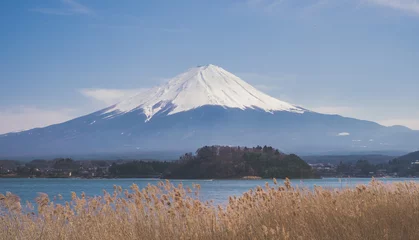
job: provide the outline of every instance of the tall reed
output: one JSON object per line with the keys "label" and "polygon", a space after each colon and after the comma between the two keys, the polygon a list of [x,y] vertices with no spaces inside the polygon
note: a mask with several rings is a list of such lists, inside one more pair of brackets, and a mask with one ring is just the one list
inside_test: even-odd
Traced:
{"label": "tall reed", "polygon": [[274,180],[272,185],[268,184],[245,193],[240,197],[231,197],[224,206],[215,206],[210,202],[199,201],[197,197],[200,186],[195,184],[192,189],[181,185],[175,186],[168,181],[140,189],[134,184],[127,191],[115,185],[113,193],[105,192],[99,197],[87,197],[83,192],[80,196],[72,192],[72,199],[64,204],[56,204],[45,194],[40,194],[33,205],[22,206],[18,197],[10,193],[0,196],[0,239],[95,239],[99,240],[116,239],[288,239],[344,240],[349,239],[419,239],[419,184],[406,182],[402,183],[384,184],[374,180],[368,185],[361,185],[353,189],[333,190],[317,187],[313,190],[293,188],[288,180],[281,186]]}

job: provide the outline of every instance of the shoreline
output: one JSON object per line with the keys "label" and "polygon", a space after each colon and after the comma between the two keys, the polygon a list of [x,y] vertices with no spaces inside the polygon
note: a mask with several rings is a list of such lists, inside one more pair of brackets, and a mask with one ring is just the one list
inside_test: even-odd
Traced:
{"label": "shoreline", "polygon": [[[91,178],[81,177],[35,177],[13,176],[0,176],[0,179],[75,179],[92,180],[96,180],[127,179],[140,179],[159,180],[163,181],[168,180],[172,181],[187,180],[211,181],[224,180],[222,181],[229,180],[242,180],[247,181],[268,180],[272,180],[272,178],[212,178],[214,179],[205,178],[199,179],[201,178],[163,178],[141,177],[95,177]],[[289,178],[292,180],[308,180],[331,179],[373,179],[371,178],[380,179],[419,179],[416,177],[359,177],[331,177],[327,177],[313,178]],[[278,180],[284,180],[287,178],[275,178]]]}

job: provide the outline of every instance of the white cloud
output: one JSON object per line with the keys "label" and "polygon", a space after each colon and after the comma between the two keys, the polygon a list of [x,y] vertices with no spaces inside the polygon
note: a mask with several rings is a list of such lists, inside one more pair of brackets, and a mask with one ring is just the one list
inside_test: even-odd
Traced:
{"label": "white cloud", "polygon": [[83,5],[78,2],[74,0],[61,0],[62,6],[63,7],[57,8],[45,8],[41,7],[30,9],[32,11],[41,13],[45,14],[60,15],[67,15],[84,14],[86,15],[94,13],[93,12],[90,8],[86,7],[88,6]]}
{"label": "white cloud", "polygon": [[76,109],[63,108],[57,109],[49,109],[31,106],[16,106],[4,108],[0,108],[0,134],[9,132],[26,130],[38,127],[44,127],[50,125],[67,121],[93,111],[101,107],[106,107],[116,103],[127,97],[146,91],[146,89],[82,89],[78,91],[83,95],[96,102],[97,104],[92,103],[92,102]]}
{"label": "white cloud", "polygon": [[419,15],[419,1],[417,0],[363,0],[368,3],[377,5],[390,8],[407,12]]}
{"label": "white cloud", "polygon": [[20,131],[34,128],[38,127],[42,127],[66,121],[74,118],[78,116],[74,109],[43,109],[35,107],[25,106],[20,106],[11,108],[4,109],[0,109],[0,133],[6,133],[16,131]]}
{"label": "white cloud", "polygon": [[[83,95],[94,101],[78,107],[73,109],[68,108],[50,109],[33,106],[16,106],[0,108],[0,134],[31,129],[39,127],[43,127],[67,121],[94,111],[101,107],[106,107],[116,103],[127,97],[146,91],[148,89],[82,89],[78,91]],[[98,104],[94,104],[95,101]]]}
{"label": "white cloud", "polygon": [[342,133],[338,133],[337,136],[350,136],[350,133],[346,132],[340,132]]}
{"label": "white cloud", "polygon": [[149,89],[143,88],[139,88],[141,89],[83,89],[79,90],[80,93],[87,97],[91,99],[99,102],[106,105],[107,106],[118,103],[119,102],[128,97],[144,92]]}

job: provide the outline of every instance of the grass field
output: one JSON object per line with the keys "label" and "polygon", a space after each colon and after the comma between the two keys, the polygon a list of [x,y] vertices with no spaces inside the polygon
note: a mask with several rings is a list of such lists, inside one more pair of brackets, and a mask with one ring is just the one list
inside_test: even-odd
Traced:
{"label": "grass field", "polygon": [[249,191],[239,198],[232,197],[222,206],[215,206],[210,202],[203,202],[198,200],[200,186],[196,185],[191,189],[181,186],[174,186],[169,182],[161,182],[157,185],[150,185],[143,190],[134,185],[130,189],[124,190],[116,186],[113,193],[104,192],[102,197],[89,198],[83,194],[78,196],[73,192],[72,200],[63,204],[56,204],[44,194],[39,196],[33,206],[29,203],[22,207],[18,197],[12,194],[0,195],[0,239],[95,239],[99,240],[118,239],[251,239],[302,239],[330,240],[363,239],[383,239],[396,240],[419,239],[419,183],[403,183],[385,184],[372,180],[369,185],[350,189],[338,190],[324,189],[317,187],[313,190],[303,189],[294,189],[287,180],[280,186],[274,178],[272,183]]}

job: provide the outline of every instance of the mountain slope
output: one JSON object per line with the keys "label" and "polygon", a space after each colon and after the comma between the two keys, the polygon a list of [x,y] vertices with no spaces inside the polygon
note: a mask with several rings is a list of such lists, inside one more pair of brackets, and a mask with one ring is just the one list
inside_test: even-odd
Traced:
{"label": "mountain slope", "polygon": [[419,161],[419,151],[415,151],[417,152],[414,152],[401,156],[397,158],[393,159],[392,163],[395,164],[400,164],[410,166],[412,162]]}
{"label": "mountain slope", "polygon": [[376,123],[338,116],[315,113],[271,97],[257,90],[239,78],[219,67],[209,65],[190,69],[185,73],[179,75],[167,83],[102,110],[62,123],[43,128],[29,130],[23,132],[0,135],[0,157],[66,156],[88,154],[133,153],[147,151],[192,151],[204,145],[239,145],[244,146],[271,145],[285,152],[304,153],[322,153],[330,151],[347,151],[345,152],[395,150],[410,151],[418,149],[419,132],[399,127],[385,127]]}

